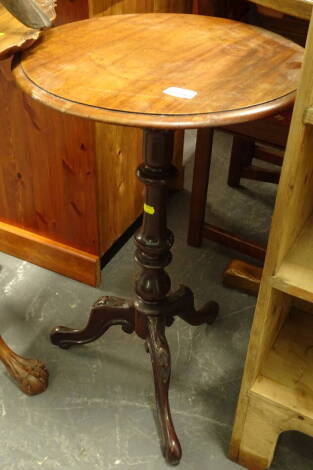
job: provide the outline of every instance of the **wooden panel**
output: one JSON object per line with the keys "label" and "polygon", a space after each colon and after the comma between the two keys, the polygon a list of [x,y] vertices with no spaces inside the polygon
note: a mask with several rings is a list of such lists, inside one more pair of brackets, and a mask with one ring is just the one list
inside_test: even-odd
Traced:
{"label": "wooden panel", "polygon": [[310,19],[312,12],[313,0],[248,0],[258,5],[266,7],[297,17],[305,19]]}
{"label": "wooden panel", "polygon": [[56,21],[53,24],[58,25],[64,24],[69,22],[81,20],[89,17],[89,9],[88,0],[58,0],[56,9],[57,15]]}
{"label": "wooden panel", "polygon": [[100,273],[99,258],[93,255],[73,248],[25,230],[0,222],[0,250],[4,252],[18,257],[25,260],[85,283],[95,286],[99,283]]}
{"label": "wooden panel", "polygon": [[22,94],[13,83],[9,68],[10,62],[0,64],[0,97],[5,97],[0,108],[0,121],[5,122],[7,126],[0,126],[0,218],[4,221],[85,251],[96,254],[98,250],[95,161],[93,126],[89,121],[68,116],[48,109]]}
{"label": "wooden panel", "polygon": [[163,12],[190,13],[192,9],[193,0],[115,0],[90,0],[90,16],[99,15],[97,14],[104,15],[152,12]]}
{"label": "wooden panel", "polygon": [[313,302],[313,220],[312,216],[305,225],[304,229],[297,239],[295,243],[284,259],[276,275],[273,277],[272,282],[273,286],[278,289],[307,301]]}
{"label": "wooden panel", "polygon": [[144,187],[138,180],[135,173],[138,165],[142,162],[142,131],[138,129],[123,127],[105,125],[101,123],[96,123],[96,136],[98,187],[99,213],[100,245],[100,249],[101,253],[105,252],[114,242],[134,221],[141,213],[143,209],[143,193]]}
{"label": "wooden panel", "polygon": [[304,419],[309,418],[313,421],[313,376],[312,372],[313,362],[313,355],[311,352],[313,349],[313,319],[312,315],[296,311],[292,311],[264,362],[260,375],[251,390],[251,393],[260,395],[265,399],[272,402],[278,407],[285,407],[298,412]]}
{"label": "wooden panel", "polygon": [[304,114],[304,123],[307,124],[313,125],[313,107],[309,107],[311,108],[307,108]]}

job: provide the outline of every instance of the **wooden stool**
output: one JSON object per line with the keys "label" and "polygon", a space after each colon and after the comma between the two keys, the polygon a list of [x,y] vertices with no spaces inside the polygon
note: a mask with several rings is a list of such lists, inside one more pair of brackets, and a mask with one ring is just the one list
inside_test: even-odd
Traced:
{"label": "wooden stool", "polygon": [[181,460],[181,447],[174,428],[169,407],[168,394],[171,370],[170,353],[165,334],[165,327],[171,325],[176,315],[193,325],[211,324],[217,316],[218,304],[209,301],[201,310],[195,310],[193,294],[189,288],[182,286],[175,292],[171,292],[171,281],[165,269],[172,259],[170,250],[174,241],[173,233],[167,228],[166,217],[167,184],[176,174],[171,162],[174,134],[175,129],[201,128],[200,135],[210,133],[213,127],[264,117],[290,106],[294,99],[298,73],[302,58],[302,48],[288,41],[257,28],[225,19],[173,14],[143,14],[96,18],[63,26],[45,32],[40,43],[16,62],[13,74],[20,87],[35,99],[62,112],[88,117],[99,121],[144,128],[144,162],[138,168],[137,175],[146,187],[143,226],[135,236],[136,250],[135,258],[142,270],[136,281],[134,301],[111,297],[101,297],[93,306],[87,326],[82,331],[59,326],[51,333],[52,342],[64,348],[93,341],[101,336],[111,325],[120,325],[126,333],[135,332],[144,341],[151,356],[163,453],[168,463],[175,464]]}
{"label": "wooden stool", "polygon": [[[0,360],[2,361],[11,377],[15,380],[20,389],[25,393],[29,395],[34,395],[42,392],[48,387],[48,372],[45,367],[40,361],[33,359],[27,359],[20,356],[13,352],[4,341],[0,335]],[[20,23],[0,5],[0,60],[8,58],[14,53],[31,46],[39,37],[40,31],[30,29],[24,26]]]}

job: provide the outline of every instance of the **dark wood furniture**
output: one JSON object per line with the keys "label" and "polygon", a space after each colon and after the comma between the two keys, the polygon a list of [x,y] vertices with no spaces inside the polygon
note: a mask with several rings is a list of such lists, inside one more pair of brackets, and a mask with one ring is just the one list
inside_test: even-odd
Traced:
{"label": "dark wood furniture", "polygon": [[[175,175],[175,168],[171,163],[175,129],[200,128],[200,135],[211,135],[213,127],[264,117],[290,106],[294,99],[298,70],[301,63],[302,49],[297,45],[251,26],[223,19],[192,15],[164,14],[144,14],[98,18],[70,24],[45,32],[40,43],[15,63],[13,74],[20,87],[28,94],[43,104],[63,112],[104,122],[144,128],[144,162],[139,165],[137,176],[146,187],[143,225],[135,237],[136,249],[135,258],[141,269],[136,281],[134,299],[128,300],[105,296],[98,299],[92,308],[87,326],[82,331],[59,326],[51,333],[52,342],[65,349],[73,345],[88,343],[100,337],[111,325],[120,325],[126,333],[135,333],[143,339],[151,356],[163,453],[170,464],[179,463],[181,456],[181,447],[174,428],[169,407],[168,394],[171,370],[170,353],[164,330],[178,316],[193,325],[214,322],[219,306],[214,302],[208,302],[201,310],[195,310],[193,295],[188,287],[182,286],[175,292],[171,292],[171,280],[165,269],[173,259],[170,250],[174,241],[173,233],[167,228],[166,215],[167,184]],[[260,81],[254,79],[260,74],[267,79]]]}
{"label": "dark wood furniture", "polygon": [[[34,395],[42,392],[48,387],[48,372],[44,365],[39,361],[34,359],[27,359],[20,356],[10,349],[0,335],[0,360],[5,366],[10,376],[14,379],[21,390],[28,395]],[[40,37],[40,31],[27,28],[20,23],[0,5],[0,62],[13,54],[29,47]]]}

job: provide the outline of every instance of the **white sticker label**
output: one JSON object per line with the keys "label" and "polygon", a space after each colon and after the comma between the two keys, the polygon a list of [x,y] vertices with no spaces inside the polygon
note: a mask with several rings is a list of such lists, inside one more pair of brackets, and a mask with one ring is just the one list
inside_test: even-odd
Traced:
{"label": "white sticker label", "polygon": [[192,90],[182,88],[174,87],[170,87],[163,91],[163,93],[164,93],[175,97],[187,99],[191,99],[195,97],[197,94],[197,92]]}

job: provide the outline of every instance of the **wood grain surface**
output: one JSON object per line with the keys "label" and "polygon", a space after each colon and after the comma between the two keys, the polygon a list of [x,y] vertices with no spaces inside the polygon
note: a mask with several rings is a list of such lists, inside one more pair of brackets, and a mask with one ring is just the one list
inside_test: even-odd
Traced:
{"label": "wood grain surface", "polygon": [[269,8],[293,16],[300,18],[306,19],[310,19],[312,11],[313,4],[313,0],[248,0],[258,5]]}
{"label": "wood grain surface", "polygon": [[121,0],[90,0],[89,4],[90,16],[100,15],[98,16],[107,15],[112,15],[137,13],[158,12],[190,13],[192,10],[193,0]]}
{"label": "wood grain surface", "polygon": [[[229,124],[258,118],[282,109],[293,102],[303,51],[301,47],[279,36],[256,27],[224,19],[192,15],[166,14],[143,14],[139,15],[121,15],[97,18],[66,25],[46,32],[40,44],[25,54],[22,61],[13,71],[20,86],[34,98],[61,111],[111,123],[147,127],[193,128]],[[196,91],[196,95],[191,100],[163,93],[169,86]]]}
{"label": "wood grain surface", "polygon": [[0,4],[0,59],[4,59],[12,55],[20,50],[25,49],[31,46],[39,37],[40,31],[32,29],[27,27],[22,24],[17,20]]}
{"label": "wood grain surface", "polygon": [[100,266],[99,257],[90,253],[79,250],[72,247],[56,241],[36,234],[27,230],[22,229],[0,221],[0,242],[1,250],[9,254],[20,258],[79,281],[95,286],[99,283],[100,275]]}

